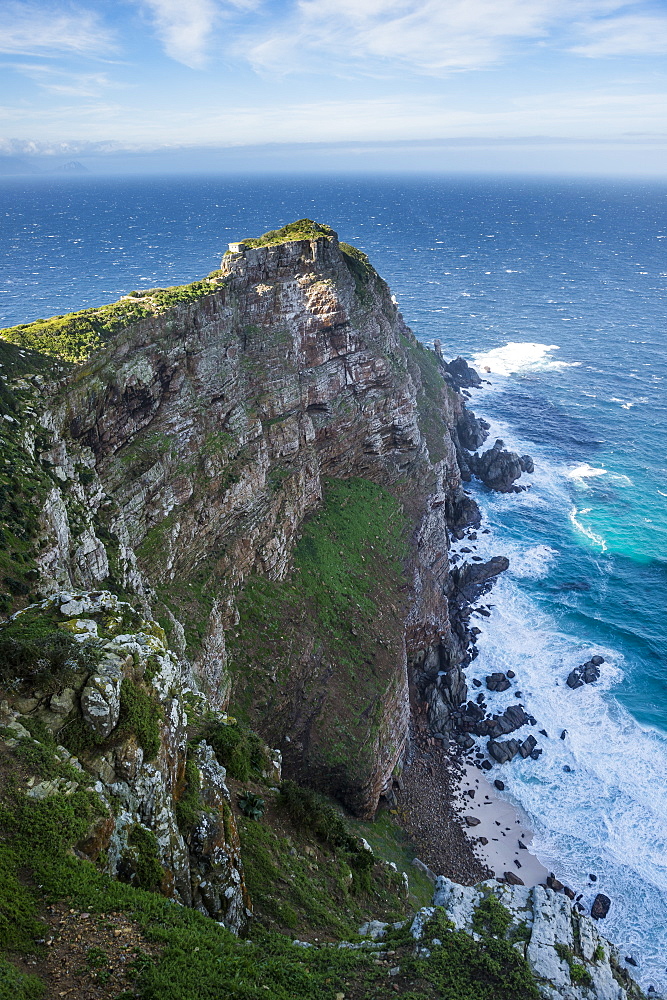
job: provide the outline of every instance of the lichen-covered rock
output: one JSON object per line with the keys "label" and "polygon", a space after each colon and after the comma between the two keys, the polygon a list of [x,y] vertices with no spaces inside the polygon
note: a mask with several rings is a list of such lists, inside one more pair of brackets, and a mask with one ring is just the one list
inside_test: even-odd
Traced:
{"label": "lichen-covered rock", "polygon": [[[644,995],[621,966],[618,949],[601,936],[593,920],[577,911],[567,897],[540,885],[533,888],[504,884],[492,879],[473,887],[461,886],[440,875],[437,879],[432,907],[423,908],[415,916],[411,929],[416,941],[421,941],[426,925],[434,913],[434,907],[442,907],[456,929],[474,935],[474,914],[483,899],[491,893],[496,896],[512,917],[508,935],[517,932],[515,946],[525,957],[536,979],[541,995],[551,1000],[638,1000]],[[579,974],[590,980],[590,987],[574,978],[570,970],[579,967]]]}
{"label": "lichen-covered rock", "polygon": [[[179,829],[178,802],[187,754],[187,717],[184,698],[184,666],[167,646],[161,627],[107,591],[61,593],[23,611],[11,621],[39,622],[74,637],[84,636],[93,671],[81,677],[78,688],[63,685],[47,696],[27,680],[0,705],[0,722],[19,738],[32,738],[20,719],[43,722],[57,739],[68,740],[74,722],[89,730],[91,739],[83,738],[78,759],[61,746],[55,753],[82,773],[82,779],[28,780],[27,796],[40,801],[56,794],[72,795],[81,784],[92,783],[109,813],[98,818],[76,847],[78,855],[103,863],[109,873],[146,888],[157,888],[180,904],[193,905],[238,933],[246,926],[250,910],[240,858],[240,846],[224,772],[207,746],[195,751],[201,779],[198,818],[192,831]],[[154,873],[154,883],[145,886],[139,879],[145,869]],[[276,752],[271,777],[279,779],[280,754]],[[141,851],[149,851],[149,866],[140,864]],[[124,690],[131,701],[124,704]],[[58,678],[50,680],[51,690]]]}

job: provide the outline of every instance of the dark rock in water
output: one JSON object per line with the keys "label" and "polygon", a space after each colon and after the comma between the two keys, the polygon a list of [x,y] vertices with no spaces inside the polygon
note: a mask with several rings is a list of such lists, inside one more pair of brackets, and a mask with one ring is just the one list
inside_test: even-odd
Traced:
{"label": "dark rock in water", "polygon": [[463,388],[478,387],[482,386],[482,380],[476,370],[469,365],[462,357],[458,357],[447,363],[443,362],[442,367],[448,379],[455,387],[459,389]]}
{"label": "dark rock in water", "polygon": [[490,617],[490,611],[485,608],[481,607],[482,608],[476,609],[476,613],[485,617]]}
{"label": "dark rock in water", "polygon": [[472,681],[472,685],[475,687],[481,687],[482,683],[479,679],[475,678]]}
{"label": "dark rock in water", "polygon": [[469,547],[462,547],[460,550],[460,552],[468,554],[469,553],[472,551]]}
{"label": "dark rock in water", "polygon": [[511,885],[525,885],[524,881],[520,877],[514,873],[510,871],[506,871],[504,874],[504,878],[507,883]]}
{"label": "dark rock in water", "polygon": [[636,968],[638,964],[635,959],[631,956],[625,956],[625,959],[624,959],[627,964],[632,966]]}
{"label": "dark rock in water", "polygon": [[520,755],[525,759],[531,755],[536,748],[537,742],[533,736],[529,735],[524,742],[520,745],[519,750]]}
{"label": "dark rock in water", "polygon": [[467,537],[471,540],[476,540],[478,536],[476,532],[469,532]]}
{"label": "dark rock in water", "polygon": [[574,901],[575,899],[575,893],[570,887],[566,886],[564,886],[564,890],[563,888],[564,893],[570,900]]}
{"label": "dark rock in water", "polygon": [[493,447],[479,455],[472,454],[467,460],[467,464],[472,474],[481,480],[489,488],[499,492],[513,492],[517,490],[513,483],[521,476],[522,472],[531,472],[535,469],[530,455],[521,457],[515,453],[504,450],[504,443],[501,439],[497,439]]}
{"label": "dark rock in water", "polygon": [[514,696],[517,698],[522,698],[523,696],[521,691],[516,691]]}
{"label": "dark rock in water", "polygon": [[477,418],[472,411],[465,409],[458,421],[456,427],[456,431],[460,445],[465,449],[473,452],[480,448],[487,439],[490,425],[486,421],[481,418]]}
{"label": "dark rock in water", "polygon": [[540,748],[533,750],[530,755],[531,759],[532,759],[536,761],[539,759],[540,755],[542,755],[543,751],[541,748]]}
{"label": "dark rock in water", "polygon": [[600,663],[604,661],[602,657],[597,656],[571,671],[567,678],[566,684],[573,689],[583,686],[584,683],[592,683],[598,680],[600,676]]}
{"label": "dark rock in water", "polygon": [[542,735],[547,738],[548,738],[548,734],[546,730],[542,729],[540,730],[539,731],[540,735]]}
{"label": "dark rock in water", "polygon": [[477,696],[476,700],[478,705],[483,706],[485,706],[485,700],[483,692],[480,692]]}
{"label": "dark rock in water", "polygon": [[495,691],[502,692],[506,690],[510,687],[510,682],[504,673],[500,672],[496,672],[486,677],[486,686],[491,691]]}
{"label": "dark rock in water", "polygon": [[600,668],[591,662],[584,665],[583,678],[584,683],[591,683],[598,680],[600,676]]}
{"label": "dark rock in water", "polygon": [[494,781],[494,785],[499,791],[503,791],[505,789],[505,785],[503,781],[499,779],[495,779]]}
{"label": "dark rock in water", "polygon": [[546,882],[547,886],[554,891],[559,892],[563,890],[565,885],[561,882],[551,874],[547,877]]}
{"label": "dark rock in water", "polygon": [[477,838],[479,843],[484,846],[488,845],[489,842],[487,837],[481,836]]}
{"label": "dark rock in water", "polygon": [[589,878],[592,882],[596,882],[597,880],[597,875],[593,874],[589,874]]}
{"label": "dark rock in water", "polygon": [[565,729],[561,731],[560,738],[561,740],[565,740],[568,731]]}
{"label": "dark rock in water", "polygon": [[563,766],[563,771],[567,773],[573,773],[572,770],[571,766],[566,764],[566,765]]}
{"label": "dark rock in water", "polygon": [[511,679],[514,679],[516,675],[514,671],[512,670],[507,670],[506,672],[506,676]]}
{"label": "dark rock in water", "polygon": [[486,759],[481,761],[481,768],[487,771],[491,770],[492,768],[492,763],[488,760]]}
{"label": "dark rock in water", "polygon": [[610,898],[604,894],[598,893],[596,896],[591,909],[591,916],[595,919],[602,919],[606,917],[609,911],[611,904]]}
{"label": "dark rock in water", "polygon": [[468,827],[474,827],[480,824],[480,819],[474,816],[466,815],[464,819]]}
{"label": "dark rock in water", "polygon": [[452,592],[460,594],[466,602],[471,602],[487,591],[496,577],[509,568],[509,560],[504,556],[496,556],[486,562],[476,563],[468,562],[452,569],[450,576]]}
{"label": "dark rock in water", "polygon": [[518,843],[519,848],[523,850],[528,850],[527,845],[521,840],[519,840]]}
{"label": "dark rock in water", "polygon": [[479,527],[481,520],[481,513],[474,499],[461,489],[457,489],[454,493],[448,496],[445,506],[446,520],[454,538],[461,540],[465,537],[462,529],[472,526]]}
{"label": "dark rock in water", "polygon": [[487,744],[487,750],[490,756],[494,758],[499,763],[508,763],[514,758],[519,751],[519,745],[517,741],[511,740],[504,742],[499,742],[491,739]]}

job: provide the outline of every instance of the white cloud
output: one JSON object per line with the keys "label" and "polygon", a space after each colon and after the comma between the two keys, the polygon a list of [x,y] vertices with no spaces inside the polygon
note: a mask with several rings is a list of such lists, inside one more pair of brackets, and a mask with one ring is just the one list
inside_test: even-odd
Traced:
{"label": "white cloud", "polygon": [[113,36],[100,20],[95,12],[80,8],[52,9],[33,3],[10,2],[4,6],[0,31],[0,52],[7,54],[38,55],[69,53],[84,55],[104,55],[115,48]]}
{"label": "white cloud", "polygon": [[409,69],[423,74],[440,75],[457,71],[485,68],[501,62],[516,41],[545,39],[575,20],[609,14],[626,5],[625,0],[445,0],[298,0],[292,16],[260,41],[246,40],[245,53],[257,69],[285,73],[291,70],[316,69],[323,57],[329,66],[350,66],[373,73],[382,73],[384,69]]}
{"label": "white cloud", "polygon": [[119,85],[111,81],[105,72],[73,72],[59,69],[47,63],[36,64],[20,63],[2,63],[3,68],[10,68],[32,80],[42,89],[50,93],[61,96],[72,96],[88,98],[99,96],[103,91]]}
{"label": "white cloud", "polygon": [[211,36],[217,26],[229,13],[231,8],[242,12],[254,9],[261,0],[227,0],[224,6],[220,6],[213,0],[143,0],[143,7],[149,11],[155,24],[156,32],[161,41],[167,56],[192,68],[201,68],[206,64]]}
{"label": "white cloud", "polygon": [[576,54],[592,58],[616,56],[661,54],[667,52],[667,15],[627,14],[579,26],[580,32],[584,40],[569,50]]}
{"label": "white cloud", "polygon": [[213,0],[145,0],[144,5],[152,14],[157,34],[163,44],[166,54],[175,60],[193,68],[200,68],[205,64],[209,37],[216,21],[217,9]]}

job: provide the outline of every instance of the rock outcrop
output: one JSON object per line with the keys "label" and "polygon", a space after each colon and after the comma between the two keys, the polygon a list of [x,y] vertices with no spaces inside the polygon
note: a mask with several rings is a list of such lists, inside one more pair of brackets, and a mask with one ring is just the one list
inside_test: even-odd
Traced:
{"label": "rock outcrop", "polygon": [[523,472],[531,474],[534,470],[534,464],[532,458],[528,455],[520,456],[516,453],[505,450],[504,443],[501,439],[497,439],[493,447],[479,455],[471,455],[467,457],[467,463],[471,473],[481,480],[490,489],[501,492],[512,492],[516,491],[520,488],[513,485]]}
{"label": "rock outcrop", "polygon": [[[0,721],[12,737],[31,738],[30,732],[50,731],[62,759],[75,763],[83,782],[95,791],[107,817],[100,817],[77,847],[79,855],[99,864],[111,875],[142,888],[155,888],[143,880],[141,844],[152,844],[157,883],[164,894],[183,905],[195,907],[239,934],[251,915],[251,904],[245,886],[239,841],[224,769],[216,760],[211,747],[201,740],[188,757],[188,719],[185,703],[186,695],[195,706],[198,699],[185,687],[178,657],[167,646],[162,628],[107,591],[91,593],[67,592],[33,605],[14,616],[0,634],[16,636],[21,625],[28,631],[63,631],[85,645],[85,656],[58,675],[17,678],[2,703]],[[187,816],[178,808],[189,781],[194,781]],[[54,795],[60,788],[35,786],[27,791],[30,797]]]}
{"label": "rock outcrop", "polygon": [[474,887],[463,887],[439,875],[432,905],[417,912],[412,925],[412,934],[422,947],[432,946],[423,931],[438,907],[442,907],[455,929],[475,934],[475,914],[480,904],[491,895],[495,896],[512,918],[505,934],[525,958],[535,978],[541,995],[549,1000],[633,1000],[640,1000],[644,995],[622,964],[618,949],[601,936],[593,919],[580,913],[568,898],[542,886],[531,888],[520,885],[510,885],[491,880]]}

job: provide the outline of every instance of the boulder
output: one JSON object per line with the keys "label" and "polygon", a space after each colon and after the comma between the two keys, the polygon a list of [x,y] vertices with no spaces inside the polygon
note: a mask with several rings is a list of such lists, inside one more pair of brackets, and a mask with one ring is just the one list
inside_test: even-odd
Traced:
{"label": "boulder", "polygon": [[480,824],[480,819],[474,816],[470,815],[465,815],[464,819],[468,827],[474,827]]}
{"label": "boulder", "polygon": [[504,673],[500,672],[496,672],[485,678],[487,688],[491,691],[497,691],[502,692],[506,690],[510,687],[510,682]]}
{"label": "boulder", "polygon": [[581,668],[576,668],[571,671],[567,678],[566,682],[567,686],[573,689],[583,686],[584,682],[582,676]]}
{"label": "boulder", "polygon": [[612,902],[609,897],[602,893],[598,893],[595,898],[591,910],[591,916],[595,919],[602,919],[606,917]]}
{"label": "boulder", "polygon": [[520,745],[519,750],[520,755],[525,759],[529,757],[536,749],[537,742],[533,736],[529,735],[524,742]]}
{"label": "boulder", "polygon": [[516,453],[505,450],[504,443],[501,439],[497,439],[493,447],[479,455],[472,455],[468,458],[467,463],[471,473],[483,482],[488,488],[500,492],[514,492],[517,488],[513,485],[523,472],[534,472],[534,465],[530,456],[520,456]]}
{"label": "boulder", "polygon": [[524,886],[525,884],[523,880],[519,876],[509,870],[504,873],[504,878],[507,883],[511,885]]}
{"label": "boulder", "polygon": [[470,410],[464,409],[456,425],[456,430],[460,444],[465,449],[469,451],[476,451],[487,440],[490,425],[486,421],[481,418],[476,418],[474,413]]}
{"label": "boulder", "polygon": [[499,779],[495,779],[494,781],[494,785],[499,791],[503,791],[505,789],[505,785],[503,781]]}
{"label": "boulder", "polygon": [[482,385],[482,380],[476,370],[469,365],[460,355],[448,363],[442,362],[443,374],[449,377],[446,379],[458,389],[464,388],[479,387]]}
{"label": "boulder", "polygon": [[467,602],[471,602],[490,589],[493,580],[501,573],[509,569],[509,560],[504,556],[496,556],[485,562],[478,563],[467,562],[460,566],[452,569],[450,576],[452,592],[459,595]]}

